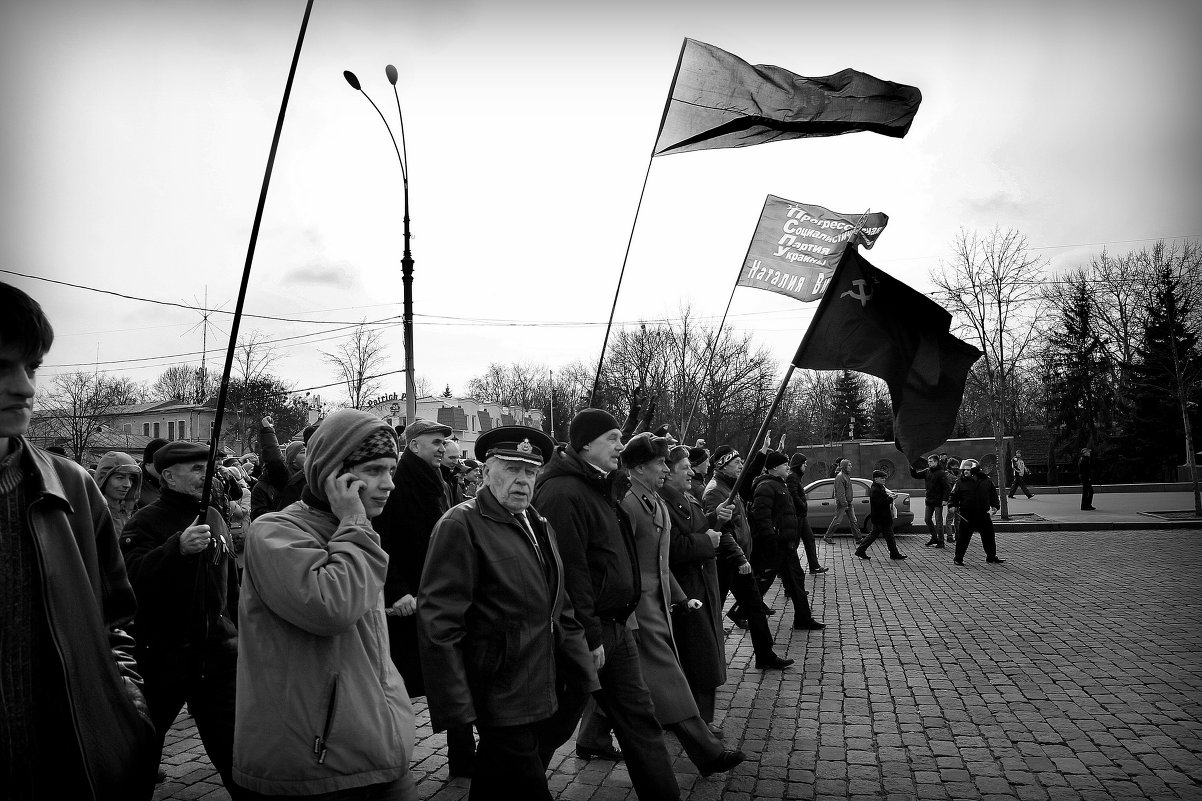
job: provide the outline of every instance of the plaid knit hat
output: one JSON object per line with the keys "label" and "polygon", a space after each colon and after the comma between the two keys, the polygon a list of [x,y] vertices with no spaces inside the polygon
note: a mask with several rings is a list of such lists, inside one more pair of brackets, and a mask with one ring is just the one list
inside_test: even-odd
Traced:
{"label": "plaid knit hat", "polygon": [[356,465],[379,458],[398,458],[397,443],[395,433],[389,428],[378,428],[363,440],[343,461],[342,470],[348,470]]}

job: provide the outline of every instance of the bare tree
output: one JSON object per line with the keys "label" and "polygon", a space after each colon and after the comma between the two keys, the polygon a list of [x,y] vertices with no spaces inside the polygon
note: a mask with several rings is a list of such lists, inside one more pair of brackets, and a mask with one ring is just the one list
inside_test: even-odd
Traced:
{"label": "bare tree", "polygon": [[379,376],[384,370],[386,359],[386,347],[381,340],[380,332],[361,323],[333,352],[323,353],[324,359],[335,368],[336,375],[346,391],[351,408],[360,408],[366,401],[379,393],[383,384]]}
{"label": "bare tree", "polygon": [[84,457],[96,436],[104,426],[107,414],[112,407],[126,400],[128,388],[122,382],[104,373],[75,372],[55,376],[46,392],[38,396],[39,411],[35,414],[30,434],[33,437],[64,441],[77,462],[83,463]]}
{"label": "bare tree", "polygon": [[253,382],[268,374],[278,358],[278,352],[264,333],[257,330],[240,337],[236,346],[234,358],[231,368],[231,378],[235,377],[245,382]]}
{"label": "bare tree", "polygon": [[148,393],[151,400],[178,400],[191,403],[200,403],[217,392],[217,377],[207,371],[202,372],[201,368],[186,364],[178,364],[167,368],[150,386]]}
{"label": "bare tree", "polygon": [[[981,369],[970,371],[969,381],[983,382],[982,389],[989,400],[989,416],[993,429],[999,486],[1005,482],[1004,440],[1007,420],[1006,402],[1008,386],[1036,336],[1040,302],[1039,284],[1045,262],[1030,252],[1025,236],[1015,230],[995,228],[983,234],[971,233],[961,229],[954,243],[955,257],[931,273],[939,296],[953,316],[961,336],[983,352]],[[1004,491],[1001,500],[1003,520],[1009,517]]]}

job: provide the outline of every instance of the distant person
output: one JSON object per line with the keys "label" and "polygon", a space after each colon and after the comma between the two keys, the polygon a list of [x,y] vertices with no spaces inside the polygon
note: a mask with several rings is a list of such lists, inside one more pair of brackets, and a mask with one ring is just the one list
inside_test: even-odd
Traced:
{"label": "distant person", "polygon": [[1012,483],[1009,490],[1008,497],[1014,499],[1017,491],[1021,489],[1029,500],[1033,495],[1027,486],[1026,477],[1030,472],[1025,463],[1021,451],[1016,449],[1014,455],[1011,459]]}
{"label": "distant person", "polygon": [[853,504],[853,487],[850,477],[851,463],[850,459],[841,459],[836,465],[833,486],[833,490],[836,507],[834,515],[824,537],[824,542],[829,545],[833,543],[833,535],[844,521],[850,527],[855,545],[860,546],[862,539]]}
{"label": "distant person", "polygon": [[0,618],[0,688],[0,787],[10,799],[68,799],[149,801],[154,791],[156,762],[154,726],[148,717],[129,629],[136,606],[105,497],[81,466],[66,458],[43,451],[25,440],[34,403],[37,371],[54,338],[53,330],[38,303],[19,289],[0,282],[0,434],[0,589],[4,610]]}
{"label": "distant person", "polygon": [[891,560],[903,560],[907,557],[898,550],[893,533],[893,517],[894,511],[893,498],[884,483],[888,475],[884,470],[873,470],[872,477],[873,483],[869,493],[871,530],[868,536],[855,551],[856,556],[865,560],[870,559],[866,551],[877,539],[882,537],[886,540]]}
{"label": "distant person", "polygon": [[468,458],[463,460],[461,482],[464,499],[468,499],[475,498],[482,484],[483,478],[482,463],[476,460]]}
{"label": "distant person", "polygon": [[158,500],[161,490],[159,475],[153,464],[154,455],[162,447],[167,444],[167,439],[156,438],[149,441],[144,448],[141,465],[142,479],[141,477],[139,498],[135,501],[135,510],[143,508],[152,504]]}
{"label": "distant person", "polygon": [[319,424],[308,425],[302,432],[301,440],[291,440],[285,448],[285,463],[291,475],[277,500],[277,510],[281,510],[301,499],[307,482],[304,462],[307,452],[307,444],[317,429]]}
{"label": "distant person", "polygon": [[445,445],[445,451],[442,457],[439,469],[446,487],[449,506],[454,506],[460,503],[465,499],[462,487],[462,449],[454,439],[447,439]]}
{"label": "distant person", "polygon": [[[688,450],[688,458],[691,471],[690,485],[689,490],[696,499],[700,501],[704,495],[710,469],[710,453],[702,444]],[[699,443],[704,443],[704,440],[698,440]]]}
{"label": "distant person", "polygon": [[108,504],[116,533],[120,536],[126,524],[134,512],[139,495],[142,473],[134,459],[126,453],[119,451],[111,451],[104,454],[99,462],[95,479]]}
{"label": "distant person", "polygon": [[939,461],[944,470],[944,493],[943,512],[944,528],[947,544],[954,544],[956,540],[956,532],[958,528],[958,516],[950,506],[950,499],[951,493],[960,475],[960,459],[956,457],[949,457],[945,454],[941,453],[939,457]]}
{"label": "distant person", "polygon": [[910,466],[910,474],[912,478],[920,478],[924,480],[925,492],[924,496],[925,516],[924,520],[931,538],[924,544],[928,547],[945,548],[944,510],[950,487],[945,465],[936,455],[927,456],[926,467],[921,469]]}
{"label": "distant person", "polygon": [[419,640],[424,673],[438,679],[427,684],[431,724],[436,731],[475,726],[480,735],[468,799],[524,799],[551,801],[541,752],[556,745],[549,721],[556,710],[557,687],[562,682],[578,693],[591,693],[600,687],[583,631],[564,586],[564,568],[551,525],[530,505],[537,477],[555,445],[542,431],[524,426],[502,426],[485,431],[476,442],[476,455],[484,459],[484,484],[475,497],[443,514],[431,535],[418,598]]}
{"label": "distant person", "polygon": [[[267,513],[281,509],[280,501],[290,478],[295,474],[296,467],[289,467],[285,457],[281,452],[272,416],[265,416],[261,421],[259,434],[260,448],[262,455],[260,462],[260,475],[251,492],[250,520],[252,521]],[[293,463],[299,452],[302,466],[304,446],[301,442],[299,448],[293,449]]]}
{"label": "distant person", "polygon": [[954,488],[949,503],[955,509],[960,521],[957,537],[954,564],[963,567],[963,560],[974,531],[980,531],[982,545],[986,555],[986,562],[999,564],[1006,561],[997,557],[993,524],[991,514],[1000,508],[1000,500],[996,489],[991,480],[981,469],[979,462],[974,459],[965,459],[960,463],[961,475]]}
{"label": "distant person", "polygon": [[383,590],[389,560],[370,521],[388,499],[397,458],[396,436],[391,426],[368,412],[345,408],[332,413],[310,440],[305,466],[306,487],[301,501],[255,519],[246,538],[244,595],[240,607],[240,644],[234,775],[252,799],[284,799],[301,796],[350,801],[406,801],[418,798],[409,764],[415,740],[415,716],[403,680],[386,653]]}
{"label": "distant person", "polygon": [[1089,446],[1081,449],[1077,465],[1079,478],[1082,486],[1081,505],[1081,510],[1088,511],[1096,510],[1092,502],[1094,492],[1092,481],[1092,452]]}

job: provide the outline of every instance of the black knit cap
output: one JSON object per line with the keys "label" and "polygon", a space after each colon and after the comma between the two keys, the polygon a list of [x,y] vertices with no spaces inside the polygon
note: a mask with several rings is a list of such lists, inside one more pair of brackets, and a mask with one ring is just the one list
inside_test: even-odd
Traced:
{"label": "black knit cap", "polygon": [[788,457],[778,451],[771,451],[766,455],[764,470],[766,471],[771,470],[783,464],[788,464]]}
{"label": "black knit cap", "polygon": [[688,457],[690,462],[690,466],[696,467],[710,458],[710,455],[708,450],[704,448],[691,448],[689,450]]}
{"label": "black knit cap", "polygon": [[154,438],[148,442],[144,449],[142,461],[153,465],[155,453],[169,442],[162,438]]}
{"label": "black knit cap", "polygon": [[611,414],[601,409],[593,408],[586,408],[577,413],[569,424],[569,442],[572,449],[579,452],[587,445],[599,437],[615,429],[620,429],[620,425]]}
{"label": "black knit cap", "polygon": [[735,458],[739,458],[740,454],[731,445],[722,445],[715,449],[711,457],[711,464],[715,470],[719,470],[727,463]]}
{"label": "black knit cap", "polygon": [[808,460],[805,454],[801,453],[794,453],[790,460],[790,469],[797,469],[806,464]]}

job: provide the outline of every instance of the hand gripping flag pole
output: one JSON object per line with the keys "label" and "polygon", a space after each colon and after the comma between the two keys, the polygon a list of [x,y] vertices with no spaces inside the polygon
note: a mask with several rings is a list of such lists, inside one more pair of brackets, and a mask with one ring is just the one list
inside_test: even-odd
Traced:
{"label": "hand gripping flag pole", "polygon": [[[206,520],[215,470],[216,456],[221,433],[229,382],[251,269],[272,172],[292,87],[314,0],[307,0],[306,6],[287,80],[276,124],[251,233],[232,325],[218,396],[214,422],[210,441],[208,461],[198,511],[199,520]],[[214,547],[223,547],[214,543]]]}

